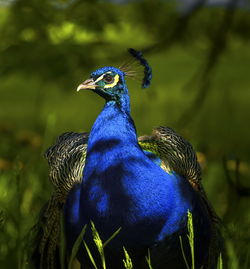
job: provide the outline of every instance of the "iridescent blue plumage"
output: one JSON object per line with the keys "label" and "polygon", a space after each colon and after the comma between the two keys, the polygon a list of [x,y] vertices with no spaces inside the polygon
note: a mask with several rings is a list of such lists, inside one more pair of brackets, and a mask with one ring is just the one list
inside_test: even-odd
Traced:
{"label": "iridescent blue plumage", "polygon": [[[46,153],[50,168],[50,179],[56,188],[42,215],[41,224],[38,228],[37,244],[33,254],[35,262],[39,264],[40,268],[56,268],[58,255],[57,249],[60,244],[60,217],[62,212],[64,219],[64,227],[68,257],[74,244],[84,226],[88,225],[84,239],[90,248],[92,253],[96,254],[89,222],[93,221],[103,241],[107,240],[119,227],[122,230],[105,247],[105,255],[107,263],[107,269],[118,269],[123,268],[123,245],[127,249],[133,261],[134,269],[141,269],[148,268],[145,258],[149,249],[151,253],[152,265],[154,269],[176,268],[185,268],[185,264],[179,238],[181,235],[183,243],[183,250],[190,265],[190,249],[187,237],[187,211],[192,212],[194,227],[195,268],[215,268],[218,256],[221,251],[220,233],[216,215],[210,205],[200,182],[201,176],[200,169],[194,150],[190,144],[168,127],[157,127],[150,136],[137,137],[136,128],[130,113],[130,99],[128,89],[125,81],[126,71],[113,67],[102,67],[91,73],[90,78],[81,84],[77,90],[91,90],[105,99],[105,106],[97,118],[89,134],[66,133],[60,136],[55,145],[49,148]],[[144,68],[143,87],[148,86],[152,77],[151,68],[140,52],[130,49],[130,53],[137,59]],[[77,257],[83,268],[92,268],[90,260],[82,244],[78,252]]]}
{"label": "iridescent blue plumage", "polygon": [[[89,135],[86,160],[83,175],[83,180],[81,185],[71,191],[65,206],[66,235],[70,250],[83,226],[93,221],[103,240],[107,240],[117,229],[121,227],[121,231],[115,239],[111,241],[107,247],[109,254],[114,257],[121,255],[123,246],[134,251],[134,253],[143,252],[135,256],[135,263],[142,268],[147,265],[143,262],[146,249],[168,241],[173,241],[171,246],[165,247],[165,260],[160,262],[165,264],[159,267],[154,263],[154,268],[164,268],[173,259],[173,268],[181,268],[184,264],[179,244],[179,236],[186,233],[187,210],[191,211],[195,217],[199,216],[199,227],[195,224],[197,232],[204,231],[196,241],[203,240],[204,246],[208,245],[210,228],[207,214],[200,205],[200,198],[187,181],[176,173],[167,173],[144,153],[138,143],[134,123],[130,115],[130,102],[127,88],[124,77],[124,73],[115,67],[105,67],[97,70],[91,74],[93,90],[106,99],[106,104],[96,120]],[[206,257],[206,252],[200,248],[196,261],[200,266],[202,261]],[[84,264],[86,258],[82,253],[82,249],[77,258]],[[109,83],[98,78],[107,76],[113,86],[108,88]],[[117,261],[110,260],[108,265],[117,269]],[[91,245],[91,236],[89,230],[86,236],[87,243]],[[114,78],[118,75],[119,79],[114,86],[110,75]]]}

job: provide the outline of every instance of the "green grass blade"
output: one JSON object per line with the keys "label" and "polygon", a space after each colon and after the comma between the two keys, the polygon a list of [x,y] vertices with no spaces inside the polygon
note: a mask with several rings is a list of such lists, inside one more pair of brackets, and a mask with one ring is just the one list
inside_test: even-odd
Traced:
{"label": "green grass blade", "polygon": [[125,260],[124,258],[123,261],[125,269],[133,269],[133,266],[132,261],[128,253],[125,248],[124,246],[123,248],[125,256]]}
{"label": "green grass blade", "polygon": [[100,255],[101,261],[102,261],[102,265],[103,269],[106,269],[106,265],[104,251],[104,247],[102,241],[96,228],[95,227],[94,223],[91,220],[91,226],[93,238],[95,244],[97,248]]}
{"label": "green grass blade", "polygon": [[217,266],[217,269],[223,269],[223,263],[222,258],[222,254],[220,253]]}
{"label": "green grass blade", "polygon": [[148,256],[146,256],[146,259],[149,269],[153,269],[151,262],[150,250],[148,248]]}
{"label": "green grass blade", "polygon": [[88,247],[86,242],[84,240],[83,242],[89,257],[95,269],[98,269],[95,262],[90,250]]}
{"label": "green grass blade", "polygon": [[186,256],[184,252],[182,240],[181,236],[179,236],[180,243],[181,249],[185,264],[187,268],[187,269],[191,269],[190,268],[187,261]]}
{"label": "green grass blade", "polygon": [[192,269],[195,269],[195,265],[194,248],[194,234],[193,223],[192,214],[188,209],[188,214],[187,212],[188,218],[188,226],[187,224],[188,230],[188,238],[191,251],[192,265]]}
{"label": "green grass blade", "polygon": [[75,258],[78,251],[81,243],[82,243],[83,239],[83,237],[86,231],[87,225],[84,225],[84,226],[81,232],[75,242],[73,246],[69,262],[69,264],[68,268],[70,269],[72,265],[73,259]]}
{"label": "green grass blade", "polygon": [[103,247],[105,247],[116,235],[120,232],[121,228],[121,226],[119,229],[112,234],[110,238],[106,240],[103,244]]}

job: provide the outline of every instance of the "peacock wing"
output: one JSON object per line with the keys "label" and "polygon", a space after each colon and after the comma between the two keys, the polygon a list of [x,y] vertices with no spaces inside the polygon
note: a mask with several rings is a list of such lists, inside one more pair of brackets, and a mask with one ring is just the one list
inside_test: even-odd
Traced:
{"label": "peacock wing", "polygon": [[35,227],[35,238],[34,247],[32,255],[32,259],[37,268],[48,268],[46,269],[59,268],[59,263],[58,248],[60,240],[60,226],[62,208],[67,198],[68,193],[74,185],[82,181],[82,176],[85,163],[88,137],[88,133],[80,133],[68,132],[59,136],[56,141],[55,144],[48,148],[45,154],[45,158],[47,159],[49,167],[49,178],[54,188],[53,194],[45,206],[40,215],[39,221]]}
{"label": "peacock wing", "polygon": [[197,160],[196,154],[191,144],[181,136],[172,129],[168,127],[161,126],[154,129],[151,136],[142,136],[138,139],[141,146],[143,150],[150,150],[157,154],[161,160],[161,166],[165,171],[169,172],[174,171],[188,180],[195,190],[199,190],[200,183],[201,177],[201,169],[199,164]]}
{"label": "peacock wing", "polygon": [[47,159],[49,167],[49,178],[55,189],[55,191],[60,197],[62,203],[64,203],[68,193],[71,189],[74,184],[80,183],[82,179],[82,175],[85,163],[87,149],[88,133],[80,133],[68,132],[61,135],[57,138],[56,142],[53,146],[49,147],[45,153],[45,158]]}
{"label": "peacock wing", "polygon": [[150,151],[161,159],[160,165],[162,169],[169,173],[173,172],[173,171],[185,178],[190,183],[193,188],[200,196],[205,209],[209,216],[211,223],[212,236],[211,239],[209,253],[208,268],[212,268],[216,263],[219,256],[223,251],[223,241],[221,233],[221,221],[209,201],[201,182],[201,169],[195,152],[191,144],[185,139],[171,128],[162,126],[155,128],[150,136],[140,136],[138,140],[141,147],[144,151]]}

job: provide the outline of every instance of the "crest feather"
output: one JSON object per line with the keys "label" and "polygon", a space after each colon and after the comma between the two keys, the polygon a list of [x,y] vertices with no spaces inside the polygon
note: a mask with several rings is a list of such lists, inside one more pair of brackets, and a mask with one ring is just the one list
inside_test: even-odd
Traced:
{"label": "crest feather", "polygon": [[122,65],[119,69],[120,69],[124,72],[126,76],[132,77],[136,77],[140,72],[136,70],[132,70],[131,67],[134,62],[134,58],[142,66],[144,67],[144,75],[142,81],[142,87],[145,88],[149,87],[152,77],[152,69],[149,65],[147,61],[143,56],[142,52],[136,50],[132,48],[129,48],[128,51],[133,57],[133,59],[126,63]]}

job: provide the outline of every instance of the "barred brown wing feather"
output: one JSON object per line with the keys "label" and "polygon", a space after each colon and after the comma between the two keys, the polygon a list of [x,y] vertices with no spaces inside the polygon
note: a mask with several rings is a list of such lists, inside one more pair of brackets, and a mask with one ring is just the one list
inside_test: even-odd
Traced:
{"label": "barred brown wing feather", "polygon": [[59,259],[57,250],[59,242],[60,232],[60,220],[62,211],[62,207],[65,202],[69,192],[74,185],[81,182],[85,162],[88,137],[88,133],[79,133],[69,132],[63,134],[57,138],[56,143],[45,152],[45,158],[47,159],[49,166],[49,178],[54,187],[54,191],[46,206],[46,208],[41,219],[42,221],[42,229],[38,231],[40,239],[37,243],[37,247],[34,250],[39,252],[33,255],[35,256],[39,256],[40,269],[44,268],[49,269],[56,268]]}
{"label": "barred brown wing feather", "polygon": [[45,152],[45,156],[48,162],[49,166],[49,178],[54,186],[56,191],[66,195],[75,183],[81,182],[83,169],[84,167],[86,155],[88,137],[88,133],[79,133],[69,132],[65,133],[58,137],[56,143],[52,146]]}

